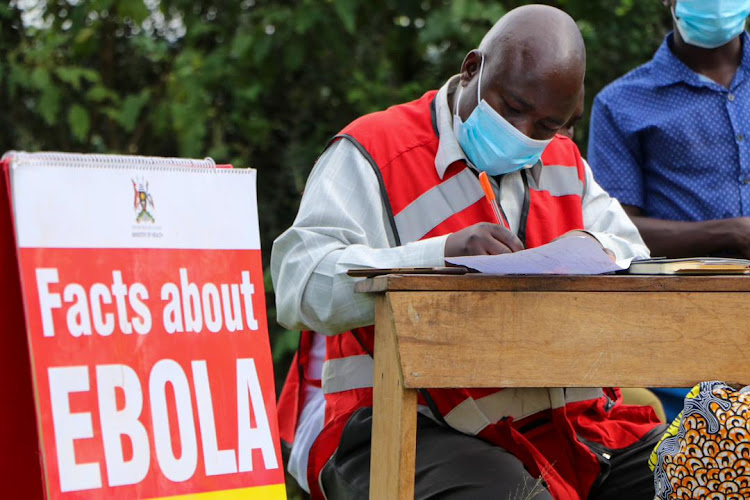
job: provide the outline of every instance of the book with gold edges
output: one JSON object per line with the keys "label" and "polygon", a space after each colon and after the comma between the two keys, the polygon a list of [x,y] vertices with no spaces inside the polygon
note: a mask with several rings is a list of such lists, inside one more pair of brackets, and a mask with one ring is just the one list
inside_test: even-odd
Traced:
{"label": "book with gold edges", "polygon": [[633,261],[628,270],[629,274],[647,275],[662,274],[691,275],[711,275],[734,274],[750,274],[750,260],[733,258],[702,257],[698,258],[667,259],[663,258]]}

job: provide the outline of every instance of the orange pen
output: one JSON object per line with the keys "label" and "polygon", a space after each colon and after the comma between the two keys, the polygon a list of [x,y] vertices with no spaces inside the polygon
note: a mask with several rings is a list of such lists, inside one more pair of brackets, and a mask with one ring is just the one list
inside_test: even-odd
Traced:
{"label": "orange pen", "polygon": [[488,177],[487,173],[483,171],[479,173],[479,179],[486,198],[490,204],[495,215],[497,224],[503,225],[506,229],[510,229],[509,225],[502,215],[496,200],[495,194]]}

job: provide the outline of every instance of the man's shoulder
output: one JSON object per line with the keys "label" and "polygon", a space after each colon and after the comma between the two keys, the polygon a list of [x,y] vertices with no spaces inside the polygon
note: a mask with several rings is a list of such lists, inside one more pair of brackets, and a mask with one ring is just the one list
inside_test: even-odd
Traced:
{"label": "man's shoulder", "polygon": [[384,110],[374,112],[361,116],[350,123],[344,130],[350,129],[361,129],[375,127],[381,127],[385,125],[391,125],[388,130],[395,128],[401,128],[409,125],[401,123],[403,119],[424,121],[431,117],[430,110],[430,104],[434,97],[437,91],[429,91],[419,98],[415,100],[394,105]]}
{"label": "man's shoulder", "polygon": [[612,106],[616,106],[622,101],[638,95],[644,95],[652,93],[658,86],[658,70],[654,61],[650,60],[611,82],[600,91],[595,100],[597,103]]}
{"label": "man's shoulder", "polygon": [[582,161],[579,149],[573,140],[560,134],[556,134],[545,150],[543,154],[542,160],[544,164],[563,164],[578,165]]}
{"label": "man's shoulder", "polygon": [[385,110],[368,114],[358,118],[345,127],[339,135],[345,134],[353,138],[360,144],[372,155],[381,156],[380,160],[387,162],[402,153],[418,146],[429,144],[436,147],[438,140],[433,119],[431,104],[436,91],[429,91],[417,100],[393,106]]}
{"label": "man's shoulder", "polygon": [[574,141],[568,137],[560,134],[556,134],[551,141],[548,146],[553,148],[572,152],[578,150],[576,145]]}

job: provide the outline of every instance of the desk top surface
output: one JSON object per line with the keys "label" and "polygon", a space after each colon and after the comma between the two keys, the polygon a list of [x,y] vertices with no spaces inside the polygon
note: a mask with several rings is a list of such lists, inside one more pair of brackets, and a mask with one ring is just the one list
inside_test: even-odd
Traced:
{"label": "desk top surface", "polygon": [[356,284],[355,291],[365,293],[375,293],[405,291],[525,291],[542,292],[546,291],[595,292],[750,292],[750,275],[700,276],[679,276],[671,275],[649,276],[611,275],[580,276],[576,275],[533,275],[498,276],[478,274],[458,275],[395,275],[379,276],[363,280]]}

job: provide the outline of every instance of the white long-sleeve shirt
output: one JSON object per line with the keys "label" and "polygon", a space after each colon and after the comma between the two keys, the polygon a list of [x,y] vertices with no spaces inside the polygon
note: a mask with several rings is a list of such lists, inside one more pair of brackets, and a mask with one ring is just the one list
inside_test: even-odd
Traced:
{"label": "white long-sleeve shirt", "polygon": [[[374,299],[368,294],[354,294],[353,287],[356,280],[345,273],[352,268],[429,267],[444,265],[446,235],[396,246],[381,196],[378,180],[371,166],[365,158],[349,141],[339,140],[326,150],[318,160],[308,180],[298,214],[292,226],[275,240],[272,251],[271,268],[276,295],[278,322],[289,329],[309,329],[325,334],[334,334],[374,323]],[[647,257],[649,253],[637,230],[616,200],[610,197],[595,181],[590,168],[586,164],[583,203],[583,227],[621,261],[637,257]],[[440,139],[435,167],[441,178],[451,163],[466,158],[453,132],[452,115],[447,98],[457,84],[457,77],[453,77],[440,90],[436,96],[437,125]],[[512,231],[517,233],[524,199],[524,189],[520,172],[505,175],[500,185],[494,185]],[[539,183],[545,169],[538,163],[530,171],[533,182]]]}

